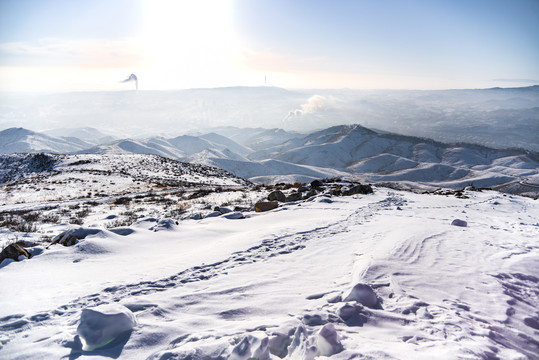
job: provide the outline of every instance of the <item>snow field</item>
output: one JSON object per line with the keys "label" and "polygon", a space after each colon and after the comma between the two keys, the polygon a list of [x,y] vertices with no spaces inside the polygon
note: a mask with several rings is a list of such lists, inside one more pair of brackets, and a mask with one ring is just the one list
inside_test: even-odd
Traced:
{"label": "snow field", "polygon": [[[30,357],[40,359],[70,357],[88,358],[117,356],[128,359],[246,358],[250,356],[275,359],[287,352],[290,359],[306,359],[325,354],[336,360],[360,357],[410,359],[498,357],[516,359],[537,358],[537,348],[535,344],[538,300],[533,294],[538,289],[539,251],[539,205],[531,199],[492,192],[466,192],[468,200],[449,196],[427,195],[377,188],[372,195],[330,199],[319,197],[307,202],[286,205],[267,213],[250,213],[246,219],[207,218],[200,221],[186,220],[168,230],[150,231],[156,221],[143,221],[131,226],[133,233],[123,236],[104,230],[68,248],[54,246],[31,259],[0,268],[0,281],[11,285],[0,290],[1,357],[16,359]],[[102,349],[84,351],[76,333],[84,309],[117,302],[133,312],[138,323],[129,337]],[[359,282],[373,287],[380,303],[376,309],[342,301]],[[343,346],[331,348],[320,337],[322,332]],[[356,314],[364,323],[346,321],[345,310]],[[451,226],[454,219],[466,220],[467,227]]]}

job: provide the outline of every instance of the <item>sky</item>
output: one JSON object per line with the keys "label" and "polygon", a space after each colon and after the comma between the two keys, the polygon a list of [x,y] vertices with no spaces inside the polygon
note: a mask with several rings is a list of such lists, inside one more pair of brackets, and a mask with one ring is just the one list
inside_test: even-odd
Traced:
{"label": "sky", "polygon": [[539,0],[389,0],[379,1],[357,0],[117,0],[0,0],[0,91],[46,92],[134,90],[134,83],[121,83],[133,73],[139,78],[139,90],[160,90],[236,86],[274,86],[292,89],[348,88],[355,89],[430,89],[512,87],[539,84]]}

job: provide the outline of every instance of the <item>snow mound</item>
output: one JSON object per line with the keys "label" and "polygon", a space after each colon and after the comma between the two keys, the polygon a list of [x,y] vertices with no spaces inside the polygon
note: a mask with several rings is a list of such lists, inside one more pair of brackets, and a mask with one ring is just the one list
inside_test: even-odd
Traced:
{"label": "snow mound", "polygon": [[99,233],[103,232],[103,230],[96,228],[90,228],[81,227],[77,228],[70,229],[61,233],[52,239],[52,244],[59,243],[65,246],[71,246],[75,244],[80,240],[85,238],[90,235],[95,235]]}
{"label": "snow mound", "polygon": [[123,306],[118,304],[107,304],[92,308],[85,308],[82,312],[77,332],[83,345],[82,349],[85,351],[91,351],[102,347],[112,342],[121,335],[129,331],[132,331],[137,324],[135,316],[130,310]]}
{"label": "snow mound", "polygon": [[288,358],[295,360],[314,360],[317,350],[316,346],[313,343],[313,338],[308,338],[307,330],[304,326],[300,326],[296,329],[293,340],[288,349]]}
{"label": "snow mound", "polygon": [[148,229],[155,232],[164,230],[173,231],[177,229],[178,224],[176,220],[168,218],[164,219],[162,219],[158,221],[158,223],[154,226],[153,226]]}
{"label": "snow mound", "polygon": [[316,346],[318,350],[318,355],[326,356],[330,356],[340,352],[344,349],[338,338],[337,332],[333,324],[329,323],[322,327],[316,336]]}

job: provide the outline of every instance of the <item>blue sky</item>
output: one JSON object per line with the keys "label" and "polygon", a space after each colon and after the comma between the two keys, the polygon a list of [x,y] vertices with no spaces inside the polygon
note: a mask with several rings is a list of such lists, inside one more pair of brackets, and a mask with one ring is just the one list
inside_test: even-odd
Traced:
{"label": "blue sky", "polygon": [[539,0],[412,0],[406,1],[326,0],[208,0],[186,1],[160,0],[87,0],[83,1],[53,0],[0,0],[0,91],[125,90],[132,85],[119,82],[133,73],[138,74],[141,89],[172,89],[245,85],[250,86],[263,85],[266,77],[268,85],[292,88],[399,88],[419,89],[503,87],[533,85],[539,81]]}

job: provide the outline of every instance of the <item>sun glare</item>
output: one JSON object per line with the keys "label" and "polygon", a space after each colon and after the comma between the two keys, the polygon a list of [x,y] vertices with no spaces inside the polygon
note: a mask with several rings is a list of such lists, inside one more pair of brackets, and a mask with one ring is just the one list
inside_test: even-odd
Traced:
{"label": "sun glare", "polygon": [[239,52],[236,37],[232,28],[231,1],[221,0],[205,0],[193,1],[153,0],[144,2],[143,46],[145,50],[147,61],[147,68],[143,71],[152,74],[146,78],[153,83],[146,84],[153,88],[183,88],[203,83],[206,78],[208,85],[227,80],[236,64],[236,57]]}

